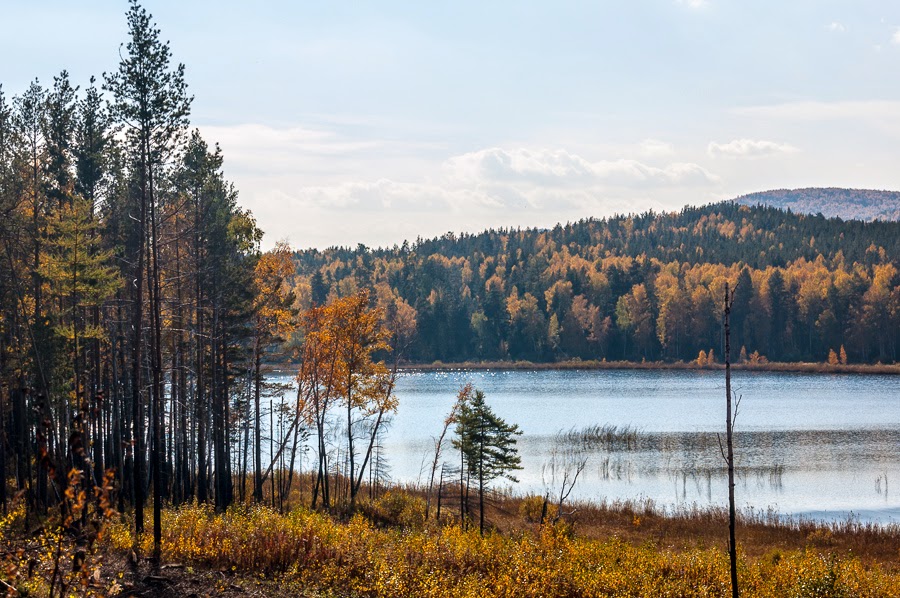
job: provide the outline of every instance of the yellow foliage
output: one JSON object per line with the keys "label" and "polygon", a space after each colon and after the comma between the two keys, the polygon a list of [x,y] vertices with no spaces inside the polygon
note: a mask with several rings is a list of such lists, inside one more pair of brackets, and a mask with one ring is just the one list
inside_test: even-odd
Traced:
{"label": "yellow foliage", "polygon": [[[544,510],[545,498],[541,496],[533,495],[527,497],[522,500],[519,508],[519,514],[526,522],[533,523],[540,523],[542,514]],[[546,505],[546,513],[544,513],[544,522],[552,521],[556,518],[558,510],[556,505],[548,501]]]}
{"label": "yellow foliage", "polygon": [[[425,528],[377,528],[359,514],[343,525],[319,513],[297,510],[281,515],[265,507],[234,508],[217,515],[211,507],[194,505],[164,512],[163,558],[171,561],[257,574],[279,575],[286,581],[327,594],[378,596],[546,597],[567,596],[724,596],[730,590],[727,552],[720,549],[693,549],[677,552],[649,545],[633,546],[617,538],[596,540],[575,537],[565,529],[547,525],[537,534],[526,533],[511,537],[460,530],[458,526]],[[826,557],[810,551],[777,553],[777,557],[753,559],[738,555],[742,594],[749,598],[774,598],[784,596],[875,596],[900,597],[900,575],[850,557]],[[131,546],[127,534],[112,533],[109,539],[115,549],[126,550]],[[403,495],[384,496],[384,507],[409,504]],[[809,538],[813,544],[828,543],[827,534]]]}
{"label": "yellow foliage", "polygon": [[291,258],[291,249],[286,245],[280,242],[273,250],[262,255],[255,266],[253,278],[256,291],[253,303],[253,309],[257,334],[261,339],[282,337],[290,333],[294,327],[292,305],[294,298],[288,285],[286,279],[294,274],[295,268]]}
{"label": "yellow foliage", "polygon": [[707,363],[707,355],[705,351],[701,349],[696,360],[697,365],[702,367],[706,365]]}
{"label": "yellow foliage", "polygon": [[425,501],[421,498],[402,491],[390,490],[376,500],[373,505],[373,513],[381,519],[395,525],[417,528],[422,526],[424,522]]}
{"label": "yellow foliage", "polygon": [[[109,542],[108,524],[117,515],[111,506],[111,493],[113,489],[113,472],[108,470],[100,484],[85,488],[82,471],[73,468],[68,473],[62,500],[36,528],[26,513],[26,506],[22,496],[16,497],[6,515],[0,518],[0,581],[7,596],[49,595],[54,596],[105,596],[113,593],[109,583],[101,579],[102,556],[96,551],[100,542]],[[126,530],[118,539],[127,543],[131,538]]]}
{"label": "yellow foliage", "polygon": [[756,365],[760,365],[768,363],[768,359],[757,351],[754,351],[749,357],[749,363]]}

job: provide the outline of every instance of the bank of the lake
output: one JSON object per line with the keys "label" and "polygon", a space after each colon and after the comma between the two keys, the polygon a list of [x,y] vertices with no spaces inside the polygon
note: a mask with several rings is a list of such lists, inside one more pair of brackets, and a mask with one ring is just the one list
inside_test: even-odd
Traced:
{"label": "bank of the lake", "polygon": [[[665,361],[640,361],[577,360],[554,362],[508,361],[471,361],[447,363],[439,361],[428,363],[404,363],[399,366],[399,370],[408,371],[509,370],[514,371],[580,370],[674,370],[725,371],[724,363],[716,363],[700,365],[695,361],[686,362],[682,361],[669,362]],[[803,373],[826,374],[859,374],[900,375],[900,363],[886,364],[833,364],[817,362],[770,362],[760,363],[738,362],[730,365],[734,371]]]}

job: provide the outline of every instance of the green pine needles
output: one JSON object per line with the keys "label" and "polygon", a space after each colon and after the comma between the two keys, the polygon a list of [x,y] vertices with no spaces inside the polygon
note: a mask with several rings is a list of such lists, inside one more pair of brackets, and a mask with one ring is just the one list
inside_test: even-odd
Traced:
{"label": "green pine needles", "polygon": [[489,483],[502,477],[514,482],[518,481],[511,473],[522,468],[516,445],[516,437],[522,433],[517,425],[508,423],[494,413],[485,400],[483,392],[476,390],[467,401],[463,402],[460,409],[455,430],[457,438],[453,440],[453,446],[460,451],[463,467],[468,479],[473,479],[477,481],[479,497],[479,530],[484,533],[484,492]]}

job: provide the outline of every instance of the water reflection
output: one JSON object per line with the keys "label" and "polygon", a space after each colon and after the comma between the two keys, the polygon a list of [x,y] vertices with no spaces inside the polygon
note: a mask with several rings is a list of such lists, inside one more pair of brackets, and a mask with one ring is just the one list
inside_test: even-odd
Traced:
{"label": "water reflection", "polygon": [[[560,481],[548,474],[548,464],[560,450],[576,448],[588,458],[570,499],[603,500],[652,500],[662,506],[721,505],[727,500],[726,474],[717,432],[724,429],[724,401],[721,375],[715,372],[633,371],[484,371],[404,374],[396,388],[401,407],[383,441],[383,453],[395,481],[420,482],[422,466],[433,452],[433,435],[437,434],[459,387],[469,381],[484,392],[493,409],[506,420],[518,424],[525,433],[518,442],[524,468],[513,491],[542,493]],[[888,376],[848,376],[737,372],[734,381],[744,396],[735,437],[738,501],[741,507],[828,519],[843,518],[850,513],[863,520],[900,522],[900,503],[890,491],[890,481],[900,479],[900,379]]]}

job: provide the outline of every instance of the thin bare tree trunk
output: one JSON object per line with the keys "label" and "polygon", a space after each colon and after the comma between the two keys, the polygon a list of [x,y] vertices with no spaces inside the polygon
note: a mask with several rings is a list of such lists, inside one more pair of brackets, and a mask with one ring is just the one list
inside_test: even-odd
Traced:
{"label": "thin bare tree trunk", "polygon": [[261,359],[259,343],[259,332],[258,330],[254,344],[254,398],[255,420],[254,455],[255,462],[254,477],[254,500],[261,503],[263,496],[262,464],[261,449],[262,440],[261,437],[261,416],[260,409],[261,387],[262,380],[261,371]]}
{"label": "thin bare tree trunk", "polygon": [[735,529],[736,525],[735,490],[734,469],[733,434],[732,399],[730,358],[730,313],[733,300],[733,296],[729,293],[729,286],[727,281],[725,285],[724,308],[725,355],[726,389],[726,433],[728,480],[729,508],[729,551],[732,598],[739,598],[739,591],[737,573],[737,563]]}

